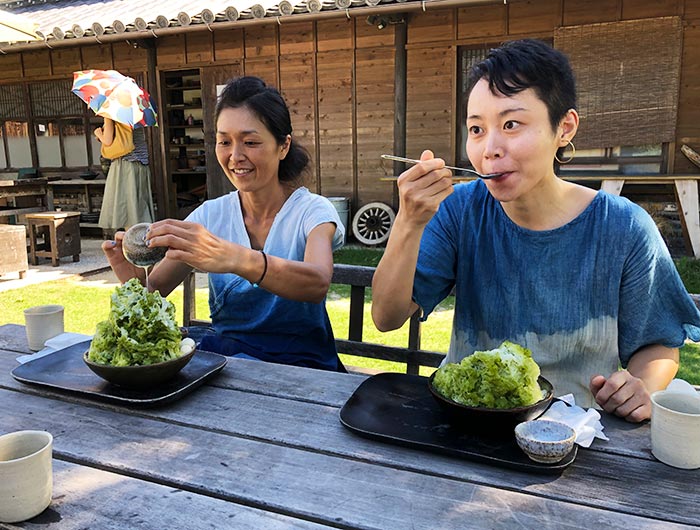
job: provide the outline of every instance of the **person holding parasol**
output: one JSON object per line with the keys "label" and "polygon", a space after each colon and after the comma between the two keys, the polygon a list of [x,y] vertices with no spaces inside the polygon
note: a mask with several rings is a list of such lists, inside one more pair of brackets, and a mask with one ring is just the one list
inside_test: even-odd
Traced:
{"label": "person holding parasol", "polygon": [[93,132],[100,142],[102,156],[111,160],[98,224],[103,229],[112,231],[129,227],[137,223],[154,221],[154,209],[151,190],[151,177],[149,167],[148,150],[143,127],[156,124],[156,111],[150,96],[131,78],[112,70],[75,71],[72,91],[84,100],[97,115],[104,117],[104,124]]}

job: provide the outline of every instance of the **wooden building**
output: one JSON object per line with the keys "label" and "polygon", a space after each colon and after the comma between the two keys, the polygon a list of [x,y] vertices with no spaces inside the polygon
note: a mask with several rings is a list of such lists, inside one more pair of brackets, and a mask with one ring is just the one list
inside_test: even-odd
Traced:
{"label": "wooden building", "polygon": [[44,41],[0,45],[0,121],[2,128],[0,172],[16,174],[21,167],[38,167],[43,175],[78,176],[89,168],[100,170],[99,151],[90,131],[99,122],[70,91],[73,71],[92,68],[116,69],[137,79],[154,95],[159,107],[159,128],[149,128],[154,189],[159,217],[183,215],[206,196],[215,197],[231,189],[214,157],[214,111],[217,87],[238,74],[258,75],[281,90],[292,110],[295,137],[312,153],[312,166],[307,186],[322,195],[349,197],[352,211],[375,200],[397,207],[394,185],[380,178],[396,175],[403,166],[379,160],[383,152],[415,157],[428,148],[454,165],[467,164],[464,146],[464,71],[492,47],[506,40],[527,37],[543,39],[571,55],[579,86],[582,127],[576,141],[577,159],[561,174],[615,177],[611,190],[640,173],[682,195],[686,226],[696,256],[700,256],[700,228],[697,199],[697,169],[680,151],[681,145],[700,146],[700,0],[503,0],[349,1],[291,3],[285,0],[268,7],[257,4],[238,9],[219,3],[193,1],[185,12],[168,13],[168,2],[121,1],[119,19],[105,23],[115,13],[105,13],[107,2],[82,2],[82,11],[75,11],[75,1],[11,1],[0,7],[37,18]]}

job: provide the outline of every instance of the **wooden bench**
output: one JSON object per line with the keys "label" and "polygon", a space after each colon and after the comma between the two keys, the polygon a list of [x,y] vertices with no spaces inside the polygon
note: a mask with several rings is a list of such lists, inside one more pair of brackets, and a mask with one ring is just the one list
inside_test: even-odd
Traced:
{"label": "wooden bench", "polygon": [[[417,313],[410,318],[407,348],[363,342],[364,305],[366,289],[370,287],[375,269],[374,267],[335,264],[332,283],[351,286],[348,333],[348,339],[336,339],[336,348],[339,353],[402,363],[406,363],[406,374],[418,375],[421,366],[434,368],[438,366],[446,354],[420,349],[420,342],[421,323]],[[195,296],[195,273],[191,272],[183,283],[183,325],[210,325],[210,320],[196,319]],[[373,371],[355,367],[346,367],[352,372],[370,373]],[[700,294],[690,294],[696,305],[700,310]]]}
{"label": "wooden bench", "polygon": [[[420,346],[420,322],[417,313],[410,320],[408,342],[407,347],[387,346],[363,341],[364,305],[366,288],[370,287],[375,268],[371,267],[335,264],[332,283],[350,286],[350,299],[348,339],[336,339],[336,348],[339,353],[402,363],[406,363],[406,373],[417,375],[421,366],[437,367],[444,357],[444,353],[422,350]],[[183,322],[184,326],[197,325],[209,325],[210,321],[197,319],[195,312],[195,273],[191,273],[183,283]],[[350,372],[367,372],[359,368],[347,367]]]}

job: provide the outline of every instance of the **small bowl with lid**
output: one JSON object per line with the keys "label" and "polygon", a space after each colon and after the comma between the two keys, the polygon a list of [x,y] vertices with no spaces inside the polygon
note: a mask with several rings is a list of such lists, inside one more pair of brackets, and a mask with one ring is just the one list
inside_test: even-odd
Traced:
{"label": "small bowl with lid", "polygon": [[125,257],[129,262],[139,267],[148,267],[157,263],[163,259],[167,251],[167,247],[150,247],[146,245],[146,236],[151,223],[138,223],[129,228],[124,235],[122,242],[122,250]]}
{"label": "small bowl with lid", "polygon": [[573,449],[576,437],[576,432],[572,427],[560,422],[549,420],[533,420],[520,423],[516,426],[514,431],[517,444],[530,459],[536,462],[551,464],[559,462],[567,456]]}

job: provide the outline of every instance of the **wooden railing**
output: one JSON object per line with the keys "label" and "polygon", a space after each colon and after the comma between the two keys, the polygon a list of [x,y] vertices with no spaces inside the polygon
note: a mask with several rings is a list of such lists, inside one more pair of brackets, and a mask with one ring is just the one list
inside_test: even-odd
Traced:
{"label": "wooden railing", "polygon": [[[375,343],[368,343],[363,340],[365,290],[370,286],[375,268],[371,267],[335,264],[332,283],[350,286],[350,300],[348,334],[348,339],[336,339],[336,346],[338,353],[402,363],[406,363],[406,373],[417,375],[421,366],[437,367],[444,357],[444,353],[422,350],[420,346],[420,332],[421,324],[417,313],[410,318],[407,347],[388,346]],[[196,325],[209,325],[209,321],[196,318],[195,303],[195,274],[191,273],[183,283],[184,288],[183,299],[183,318],[185,326]],[[347,368],[351,371],[355,371],[352,366]]]}
{"label": "wooden railing", "polygon": [[[348,339],[336,339],[336,346],[338,353],[402,363],[406,363],[406,373],[417,375],[421,366],[430,367],[438,367],[446,354],[421,349],[421,323],[417,312],[410,318],[407,347],[389,346],[363,341],[364,307],[366,289],[370,287],[375,269],[371,267],[335,264],[332,283],[350,286],[350,300],[348,334]],[[193,271],[184,281],[183,306],[183,318],[185,326],[196,325],[210,325],[210,320],[196,319],[195,302],[195,275]],[[693,300],[700,309],[700,294],[690,294]],[[349,371],[367,371],[354,367],[348,367]]]}

